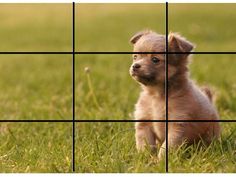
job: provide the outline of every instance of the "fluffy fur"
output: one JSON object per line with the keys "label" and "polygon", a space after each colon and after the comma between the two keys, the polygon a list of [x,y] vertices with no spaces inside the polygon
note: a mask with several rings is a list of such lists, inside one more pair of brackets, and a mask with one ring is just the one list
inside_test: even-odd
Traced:
{"label": "fluffy fur", "polygon": [[[219,119],[218,114],[212,102],[212,94],[208,87],[201,89],[197,86],[189,79],[188,66],[189,54],[168,54],[168,116],[169,120],[215,120]],[[165,58],[164,54],[135,54],[133,57],[133,63],[130,69],[130,74],[141,86],[142,90],[135,109],[134,115],[136,120],[165,120]],[[215,138],[218,138],[220,134],[219,122],[184,122],[172,123],[174,122],[168,124],[168,144],[169,148],[180,145],[184,142],[191,144],[200,140],[200,139],[204,140],[207,145]],[[136,132],[136,145],[138,150],[143,150],[147,144],[154,149],[159,145],[161,146],[158,156],[160,159],[165,153],[166,144],[165,139],[165,123],[139,122],[135,124]],[[130,41],[134,46],[134,52],[165,52],[165,36],[151,31],[144,31],[136,34],[132,37]],[[179,35],[171,32],[168,37],[168,50],[171,52],[189,52],[193,50],[194,45]]]}

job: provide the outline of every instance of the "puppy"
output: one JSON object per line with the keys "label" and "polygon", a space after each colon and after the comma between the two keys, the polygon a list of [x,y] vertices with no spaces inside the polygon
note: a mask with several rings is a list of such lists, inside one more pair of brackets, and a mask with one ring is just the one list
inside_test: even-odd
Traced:
{"label": "puppy", "polygon": [[[212,102],[212,95],[210,90],[206,87],[201,89],[194,84],[189,78],[188,69],[189,54],[180,54],[168,54],[168,120],[219,120],[218,114]],[[139,97],[134,114],[136,120],[165,120],[165,61],[165,54],[133,54],[133,63],[130,68],[130,74],[141,86],[142,90]],[[220,134],[219,122],[172,122],[168,124],[168,146],[169,148],[178,146],[185,142],[189,144],[202,140],[208,145],[214,138],[218,138]],[[161,146],[158,156],[159,160],[165,153],[166,144],[165,129],[165,122],[138,122],[135,124],[136,132],[136,146],[139,151],[144,149],[146,145],[147,145],[154,149],[159,145]],[[144,31],[136,34],[132,37],[130,41],[134,46],[134,52],[165,52],[165,36],[151,31]],[[171,33],[168,37],[168,52],[189,52],[193,50],[194,45],[178,34]]]}

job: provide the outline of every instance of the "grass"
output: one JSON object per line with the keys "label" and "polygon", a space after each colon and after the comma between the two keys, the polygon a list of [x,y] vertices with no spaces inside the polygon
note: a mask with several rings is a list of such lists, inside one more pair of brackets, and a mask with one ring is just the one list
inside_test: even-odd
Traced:
{"label": "grass", "polygon": [[47,56],[39,55],[21,55],[17,56],[1,56],[0,73],[1,77],[0,86],[2,92],[0,92],[0,109],[1,119],[70,119],[72,114],[72,94],[71,92],[72,88],[71,79],[72,81],[71,68],[71,57],[62,55],[45,55]]}
{"label": "grass", "polygon": [[55,123],[6,123],[1,123],[0,130],[1,131],[0,148],[1,155],[0,156],[0,169],[1,173],[6,172],[22,173],[27,172],[71,172],[72,166],[71,168],[72,141],[71,143],[72,136],[70,132],[72,132],[72,126],[69,125],[71,124]]}
{"label": "grass", "polygon": [[[67,55],[0,55],[0,109],[1,119],[72,119],[71,104],[72,94],[71,56]],[[130,78],[128,71],[131,61],[131,55],[76,55],[76,119],[133,119],[132,114],[140,89],[138,85]],[[72,123],[0,123],[0,172],[71,172]],[[80,51],[131,51],[133,47],[128,44],[129,39],[135,32],[149,28],[164,34],[165,28],[165,4],[136,4],[116,5],[80,4],[76,6],[77,11],[76,20],[76,49]],[[148,149],[143,153],[137,153],[135,148],[134,127],[133,123],[76,123],[76,172],[165,172],[165,166],[164,161],[158,162],[155,155],[151,155]],[[71,51],[71,4],[48,5],[12,5],[6,4],[0,6],[1,27],[0,32],[1,40],[0,51]],[[179,32],[198,45],[196,51],[234,51],[235,42],[233,38],[236,26],[231,22],[235,20],[235,5],[204,5],[169,4],[170,30]],[[236,172],[236,144],[235,139],[236,123],[221,123],[222,131],[221,140],[214,142],[209,148],[201,148],[196,145],[169,152],[169,172]],[[236,116],[235,67],[236,61],[234,55],[194,55],[191,66],[191,76],[197,83],[209,85],[215,89],[216,105],[222,119],[232,119]],[[85,72],[86,67],[90,68],[90,72]]]}

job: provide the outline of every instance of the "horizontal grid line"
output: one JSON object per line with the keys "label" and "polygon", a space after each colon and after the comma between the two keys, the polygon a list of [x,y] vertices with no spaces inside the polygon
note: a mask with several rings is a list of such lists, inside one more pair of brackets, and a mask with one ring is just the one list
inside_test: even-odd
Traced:
{"label": "horizontal grid line", "polygon": [[59,52],[55,51],[45,52],[38,51],[40,52],[0,52],[0,55],[19,55],[23,54],[25,55],[28,54],[26,55],[31,54],[67,54],[71,55],[74,53],[72,52]]}
{"label": "horizontal grid line", "polygon": [[[198,52],[74,52],[75,55],[76,54],[236,54],[236,52],[232,51],[233,52],[228,52],[224,51],[220,52],[211,51],[207,52],[200,51]],[[59,52],[55,51],[43,52],[42,51],[36,52],[19,52],[15,51],[17,52],[0,52],[0,55],[31,55],[36,54],[40,55],[49,54],[47,55],[56,54],[69,55],[73,54],[73,52],[67,51],[69,52]]]}
{"label": "horizontal grid line", "polygon": [[47,122],[64,123],[73,123],[73,121],[76,122],[89,122],[87,123],[92,122],[165,122],[172,123],[177,122],[175,123],[187,122],[191,123],[192,122],[233,122],[231,123],[236,122],[236,120],[168,120],[170,119],[166,120],[69,120],[71,119],[65,120],[45,120],[41,119],[43,120],[0,120],[0,123],[9,122],[9,123],[12,122],[26,123],[29,122],[43,122],[47,123]]}

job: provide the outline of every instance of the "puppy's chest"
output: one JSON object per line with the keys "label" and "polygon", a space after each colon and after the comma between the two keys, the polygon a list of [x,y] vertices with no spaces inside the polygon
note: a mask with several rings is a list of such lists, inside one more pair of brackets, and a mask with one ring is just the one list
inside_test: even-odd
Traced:
{"label": "puppy's chest", "polygon": [[165,120],[165,100],[163,99],[158,98],[160,97],[154,96],[153,95],[152,100],[150,103],[152,114],[152,119],[155,120]]}
{"label": "puppy's chest", "polygon": [[[165,120],[165,110],[166,112],[165,105],[165,100],[158,97],[154,97],[152,100],[151,106],[152,108],[152,119],[155,120]],[[153,131],[155,132],[156,136],[157,139],[159,143],[162,143],[164,141],[165,137],[165,123],[157,122],[153,122]]]}
{"label": "puppy's chest", "polygon": [[[152,95],[148,95],[142,94],[136,106],[135,117],[136,119],[141,120],[165,120],[165,101],[164,97],[163,99],[158,96]],[[165,123],[161,122],[152,122],[154,123],[150,124],[152,129],[154,132],[158,141],[160,142],[164,141],[165,135]]]}
{"label": "puppy's chest", "polygon": [[154,95],[142,94],[137,104],[136,105],[136,112],[135,110],[136,119],[141,119],[158,120],[165,120],[165,100],[164,98],[162,99],[157,95],[158,96]]}

